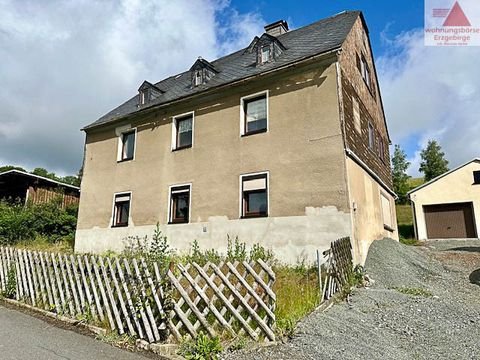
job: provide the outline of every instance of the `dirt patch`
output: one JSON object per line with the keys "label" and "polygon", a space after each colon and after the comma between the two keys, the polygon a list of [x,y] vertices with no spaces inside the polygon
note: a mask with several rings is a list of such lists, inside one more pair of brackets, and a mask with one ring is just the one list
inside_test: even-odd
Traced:
{"label": "dirt patch", "polygon": [[471,282],[470,275],[479,268],[480,254],[475,248],[480,248],[480,241],[458,242],[426,243],[422,246],[406,246],[392,240],[382,240],[372,244],[366,263],[366,270],[376,283],[369,289],[355,289],[350,305],[344,302],[334,306],[326,312],[315,312],[303,320],[298,326],[296,335],[286,343],[252,352],[246,351],[224,355],[226,359],[412,359],[480,359],[478,343],[480,336],[480,286]]}

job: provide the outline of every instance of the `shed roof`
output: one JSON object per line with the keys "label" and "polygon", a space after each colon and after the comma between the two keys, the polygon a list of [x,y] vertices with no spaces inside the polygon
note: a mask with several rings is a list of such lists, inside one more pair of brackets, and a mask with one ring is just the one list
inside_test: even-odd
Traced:
{"label": "shed roof", "polygon": [[22,171],[13,169],[5,172],[0,173],[0,179],[7,176],[15,175],[24,177],[28,177],[32,179],[35,179],[52,184],[52,185],[57,186],[63,187],[75,190],[80,191],[80,188],[76,186],[60,182],[52,179]]}

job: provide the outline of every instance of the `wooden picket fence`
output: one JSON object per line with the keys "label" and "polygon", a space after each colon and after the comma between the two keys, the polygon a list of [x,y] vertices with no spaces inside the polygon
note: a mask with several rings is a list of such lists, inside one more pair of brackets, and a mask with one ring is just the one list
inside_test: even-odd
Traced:
{"label": "wooden picket fence", "polygon": [[275,323],[274,311],[276,298],[272,290],[275,276],[271,268],[262,261],[251,263],[227,262],[216,265],[209,263],[202,267],[195,263],[172,266],[166,271],[161,269],[160,265],[143,259],[50,253],[23,250],[10,247],[0,247],[0,288],[2,293],[33,306],[78,320],[107,325],[120,334],[127,333],[133,337],[144,339],[151,343],[166,340],[171,334],[178,342],[186,336],[195,338],[201,330],[212,336],[221,331],[227,331],[235,335],[247,333],[252,339],[274,340],[273,328]]}
{"label": "wooden picket fence", "polygon": [[[339,291],[347,284],[353,270],[353,263],[351,242],[349,237],[344,237],[332,242],[331,243],[331,248],[323,252],[324,260],[323,264],[320,264],[320,258],[318,266],[319,270],[320,288],[322,296],[321,301],[330,299],[333,295]],[[322,282],[322,267],[323,269],[324,277]]]}

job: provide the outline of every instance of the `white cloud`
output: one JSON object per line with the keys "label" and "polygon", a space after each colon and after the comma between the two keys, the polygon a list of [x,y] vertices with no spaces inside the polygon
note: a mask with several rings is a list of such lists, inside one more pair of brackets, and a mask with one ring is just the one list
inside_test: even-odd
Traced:
{"label": "white cloud", "polygon": [[413,137],[418,139],[417,151],[412,157],[411,174],[418,175],[419,154],[418,150],[431,138],[438,139],[452,167],[458,165],[480,155],[480,124],[478,116],[480,112],[480,69],[477,62],[480,57],[480,47],[424,47],[422,30],[416,30],[399,35],[392,39],[387,39],[390,51],[377,60],[377,64],[386,114],[393,143],[407,143]]}
{"label": "white cloud", "polygon": [[66,2],[26,0],[0,0],[0,83],[0,155],[3,163],[16,164],[29,168],[41,166],[61,174],[76,172],[81,165],[84,138],[79,129],[115,107],[133,95],[143,79],[155,82],[171,74],[186,70],[200,56],[210,60],[248,44],[254,36],[262,32],[263,21],[260,15],[253,13],[239,13],[225,0],[108,0],[102,1],[80,0]]}

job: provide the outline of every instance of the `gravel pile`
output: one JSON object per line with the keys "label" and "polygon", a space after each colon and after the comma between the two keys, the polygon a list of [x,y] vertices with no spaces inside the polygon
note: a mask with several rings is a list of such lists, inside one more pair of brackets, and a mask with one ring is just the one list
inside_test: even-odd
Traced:
{"label": "gravel pile", "polygon": [[430,244],[420,247],[405,246],[395,241],[386,239],[372,244],[366,263],[366,271],[375,282],[371,288],[355,290],[350,303],[337,304],[324,312],[315,312],[300,322],[295,336],[287,342],[270,347],[224,354],[223,359],[276,359],[435,359],[480,359],[480,287],[469,282],[469,275],[480,267],[480,241],[463,242],[461,250],[450,250],[459,246],[456,242],[443,242],[441,246]]}

